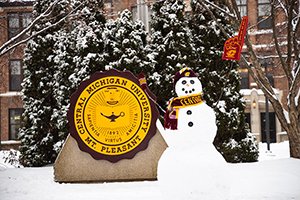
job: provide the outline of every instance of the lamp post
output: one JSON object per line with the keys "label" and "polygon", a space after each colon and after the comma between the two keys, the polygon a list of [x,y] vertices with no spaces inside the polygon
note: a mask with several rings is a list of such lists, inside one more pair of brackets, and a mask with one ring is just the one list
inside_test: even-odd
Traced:
{"label": "lamp post", "polygon": [[[269,102],[267,95],[265,95],[265,130],[267,145],[267,150],[270,151],[270,125],[269,120],[270,122],[269,117],[269,105],[268,100]],[[267,72],[267,67],[265,64],[265,73],[268,80],[269,80]]]}
{"label": "lamp post", "polygon": [[269,115],[269,105],[268,100],[269,102],[267,95],[265,98],[266,103],[265,101],[266,105],[265,118],[265,122],[266,136],[267,146],[267,150],[270,151],[270,130]]}

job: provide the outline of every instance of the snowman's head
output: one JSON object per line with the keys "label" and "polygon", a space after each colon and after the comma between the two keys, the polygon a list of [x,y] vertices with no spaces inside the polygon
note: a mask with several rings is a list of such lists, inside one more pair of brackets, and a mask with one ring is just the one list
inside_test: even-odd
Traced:
{"label": "snowman's head", "polygon": [[200,81],[197,77],[195,73],[189,68],[184,68],[175,74],[174,83],[175,91],[178,96],[184,96],[202,93],[202,86]]}
{"label": "snowman's head", "polygon": [[184,96],[196,94],[202,93],[202,87],[201,83],[197,77],[183,77],[178,80],[175,85],[175,91],[178,96]]}

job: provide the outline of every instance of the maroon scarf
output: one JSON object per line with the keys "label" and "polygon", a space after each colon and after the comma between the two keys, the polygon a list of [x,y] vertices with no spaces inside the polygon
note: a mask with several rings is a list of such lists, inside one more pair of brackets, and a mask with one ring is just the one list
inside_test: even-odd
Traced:
{"label": "maroon scarf", "polygon": [[203,101],[201,93],[199,94],[191,95],[187,96],[179,97],[174,98],[169,101],[167,110],[166,111],[164,117],[164,128],[166,129],[177,130],[178,113],[178,109],[180,108],[197,105],[197,104],[201,104]]}

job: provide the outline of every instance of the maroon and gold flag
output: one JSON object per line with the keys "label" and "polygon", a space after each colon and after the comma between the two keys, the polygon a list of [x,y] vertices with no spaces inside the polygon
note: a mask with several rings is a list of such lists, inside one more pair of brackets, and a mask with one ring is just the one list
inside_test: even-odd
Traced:
{"label": "maroon and gold flag", "polygon": [[248,17],[246,16],[245,15],[242,19],[242,20],[239,31],[238,36],[235,36],[231,38],[227,39],[224,45],[224,50],[222,58],[224,60],[239,60],[241,55],[242,49],[244,42],[244,38],[247,30],[248,22]]}

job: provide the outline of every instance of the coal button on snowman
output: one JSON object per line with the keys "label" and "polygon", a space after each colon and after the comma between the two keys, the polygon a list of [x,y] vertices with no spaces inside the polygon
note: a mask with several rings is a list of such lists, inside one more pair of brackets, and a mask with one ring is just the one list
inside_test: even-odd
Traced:
{"label": "coal button on snowman", "polygon": [[[187,115],[191,115],[192,113],[191,109],[190,111],[189,109],[187,112]],[[188,125],[190,127],[194,126],[193,125],[193,122],[189,122]]]}

